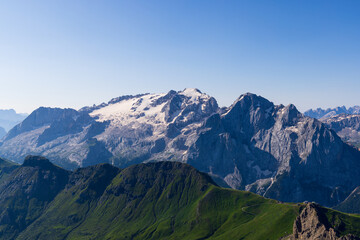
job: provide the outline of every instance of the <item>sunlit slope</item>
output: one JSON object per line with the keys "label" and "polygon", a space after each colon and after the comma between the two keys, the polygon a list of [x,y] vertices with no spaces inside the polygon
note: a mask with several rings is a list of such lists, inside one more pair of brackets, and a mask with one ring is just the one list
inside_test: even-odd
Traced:
{"label": "sunlit slope", "polygon": [[[292,225],[299,211],[299,206],[291,204],[281,204],[276,201],[267,199],[248,192],[225,189],[215,186],[208,176],[197,171],[188,165],[171,162],[159,162],[161,163],[142,164],[127,168],[115,176],[116,170],[108,164],[95,166],[96,170],[93,174],[81,174],[84,178],[79,177],[69,186],[57,196],[44,214],[19,236],[19,239],[61,239],[65,238],[72,239],[226,239],[232,238],[237,239],[277,239],[292,232]],[[94,172],[88,168],[77,171]]]}

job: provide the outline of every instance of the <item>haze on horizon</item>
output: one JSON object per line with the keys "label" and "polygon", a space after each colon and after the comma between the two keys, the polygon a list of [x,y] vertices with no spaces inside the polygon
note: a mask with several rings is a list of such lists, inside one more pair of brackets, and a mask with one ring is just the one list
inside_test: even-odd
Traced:
{"label": "haze on horizon", "polygon": [[243,93],[250,92],[260,95],[277,104],[295,104],[301,112],[310,108],[360,105],[360,14],[360,1],[354,1],[236,1],[84,1],[0,1],[0,109],[14,108],[18,112],[30,112],[39,106],[68,107],[76,108],[108,101],[117,96],[149,92],[154,93],[181,90],[188,87],[196,88],[216,98],[221,106],[228,106]]}

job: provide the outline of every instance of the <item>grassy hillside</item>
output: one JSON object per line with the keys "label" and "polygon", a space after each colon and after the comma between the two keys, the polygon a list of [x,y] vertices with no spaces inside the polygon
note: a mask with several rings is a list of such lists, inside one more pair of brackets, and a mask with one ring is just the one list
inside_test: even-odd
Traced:
{"label": "grassy hillside", "polygon": [[5,180],[10,173],[20,165],[18,165],[16,164],[7,160],[0,158],[0,183]]}
{"label": "grassy hillside", "polygon": [[[107,164],[102,164],[76,170],[72,173],[61,169],[42,159],[32,158],[11,173],[11,179],[0,184],[0,239],[155,239],[278,239],[292,234],[294,221],[304,205],[300,204],[281,203],[275,200],[267,199],[252,193],[218,187],[208,175],[199,172],[189,165],[176,162],[163,162],[135,165],[122,170]],[[327,219],[326,224],[342,235],[349,233],[360,235],[360,217],[346,214],[329,209],[321,208]]]}
{"label": "grassy hillside", "polygon": [[331,209],[326,208],[322,208],[322,210],[326,217],[330,226],[335,229],[335,231],[339,233],[340,236],[343,236],[347,234],[352,234],[358,236],[360,236],[360,215],[351,214],[347,214]]}
{"label": "grassy hillside", "polygon": [[[290,204],[283,204],[246,192],[220,188],[214,185],[212,181],[207,175],[200,173],[190,166],[181,163],[161,162],[163,163],[142,164],[131,167],[121,171],[115,176],[109,165],[98,166],[97,172],[103,172],[102,176],[114,176],[106,187],[107,182],[100,176],[86,176],[86,181],[81,180],[61,192],[54,200],[44,214],[20,235],[19,239],[79,239],[225,239],[276,239],[291,233],[293,223],[299,211],[299,206]],[[97,181],[102,183],[105,188],[98,191],[90,190],[90,186],[95,185]]]}

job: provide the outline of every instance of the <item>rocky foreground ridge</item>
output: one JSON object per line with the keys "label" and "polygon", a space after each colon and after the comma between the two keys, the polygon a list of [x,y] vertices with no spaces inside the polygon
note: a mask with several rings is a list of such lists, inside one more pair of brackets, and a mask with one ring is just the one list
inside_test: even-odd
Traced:
{"label": "rocky foreground ridge", "polygon": [[[326,210],[322,208],[318,205],[313,203],[308,203],[304,208],[296,219],[294,223],[293,230],[293,235],[288,239],[293,240],[297,239],[310,240],[356,240],[360,239],[360,238],[352,234],[348,234],[343,236],[339,236],[338,232],[333,228],[324,212]],[[341,227],[340,225],[345,223],[339,222],[337,227]]]}
{"label": "rocky foreground ridge", "polygon": [[307,117],[298,111],[294,105],[276,105],[264,98],[251,93],[243,94],[230,107],[220,108],[214,98],[196,89],[187,89],[178,92],[172,91],[165,94],[146,94],[119,97],[98,106],[88,107],[79,110],[67,109],[39,108],[20,124],[13,128],[0,142],[0,156],[20,162],[28,154],[42,155],[59,165],[71,169],[102,163],[109,163],[115,166],[124,167],[139,163],[163,160],[176,161],[190,164],[199,170],[208,173],[220,185],[254,192],[263,196],[289,202],[315,201],[327,206],[335,206],[342,202],[356,187],[360,186],[360,152],[342,141],[340,137],[323,123],[313,118]]}

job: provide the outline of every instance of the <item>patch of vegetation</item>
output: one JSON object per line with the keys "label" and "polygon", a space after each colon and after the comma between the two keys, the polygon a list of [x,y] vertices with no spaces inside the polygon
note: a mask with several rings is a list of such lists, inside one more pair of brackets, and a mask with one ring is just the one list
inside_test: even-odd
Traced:
{"label": "patch of vegetation", "polygon": [[112,239],[255,239],[275,239],[291,234],[293,223],[299,211],[299,206],[290,204],[281,204],[274,200],[266,199],[252,193],[221,188],[215,185],[207,175],[200,173],[188,165],[172,162],[162,162],[164,163],[141,164],[123,170],[113,178],[101,195],[90,195],[91,197],[81,200],[81,196],[88,190],[89,181],[96,181],[92,178],[78,185],[76,184],[59,194],[44,214],[19,236],[19,239],[45,239],[49,238],[64,239],[95,239],[99,238]]}
{"label": "patch of vegetation", "polygon": [[347,234],[352,234],[358,236],[360,236],[360,215],[343,213],[332,209],[324,208],[323,209],[325,214],[329,222],[329,223],[335,230],[337,232],[342,236],[346,235]]}

